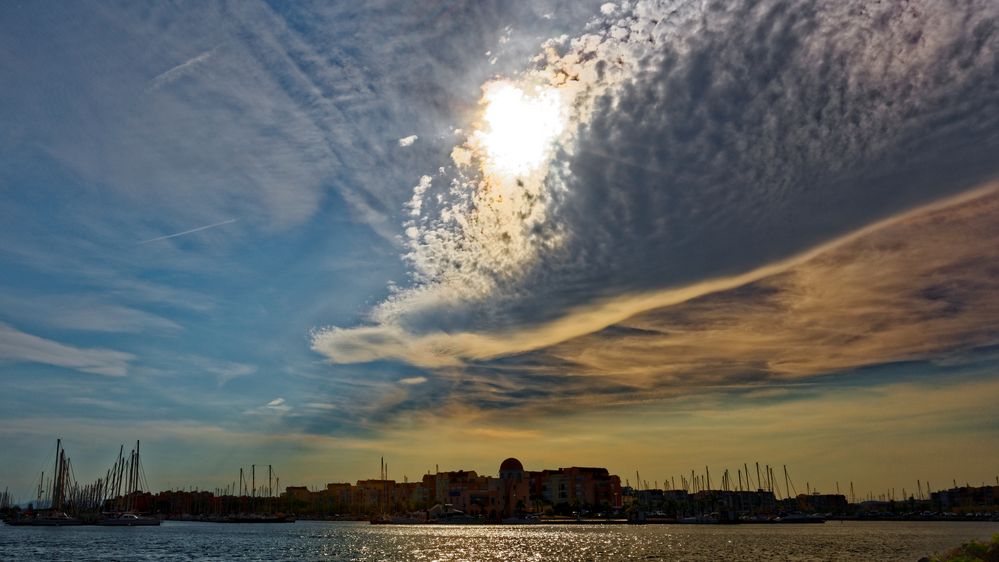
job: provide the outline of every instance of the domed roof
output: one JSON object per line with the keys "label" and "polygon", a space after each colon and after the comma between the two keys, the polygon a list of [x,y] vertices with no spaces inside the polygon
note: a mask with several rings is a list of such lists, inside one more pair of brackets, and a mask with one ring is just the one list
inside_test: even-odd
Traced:
{"label": "domed roof", "polygon": [[518,459],[514,458],[508,458],[502,462],[500,468],[501,473],[509,471],[523,471],[523,465]]}

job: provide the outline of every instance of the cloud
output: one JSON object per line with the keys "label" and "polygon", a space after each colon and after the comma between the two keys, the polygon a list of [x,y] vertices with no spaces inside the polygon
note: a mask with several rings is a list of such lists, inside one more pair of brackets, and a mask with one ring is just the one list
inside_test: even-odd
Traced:
{"label": "cloud", "polygon": [[111,302],[92,294],[82,294],[70,295],[50,294],[43,297],[34,297],[9,291],[5,296],[0,296],[0,304],[8,315],[16,317],[23,322],[41,324],[62,329],[98,332],[121,333],[137,333],[155,331],[177,332],[183,327],[173,321],[158,315],[133,307]]}
{"label": "cloud", "polygon": [[985,2],[954,9],[929,2],[872,7],[862,2],[796,5],[772,0],[762,3],[640,2],[594,19],[581,36],[553,38],[535,60],[536,67],[509,80],[556,87],[567,97],[573,126],[564,131],[543,174],[498,183],[484,172],[473,139],[455,147],[455,164],[430,185],[421,182],[408,208],[420,212],[406,223],[413,283],[371,310],[369,325],[317,331],[312,347],[338,363],[392,358],[424,366],[443,367],[545,347],[601,329],[636,314],[741,286],[788,269],[868,226],[922,204],[966,191],[999,173],[994,155],[999,147],[999,113],[993,93],[999,78],[991,57],[997,49],[997,9]]}
{"label": "cloud", "polygon": [[408,147],[414,144],[419,137],[416,135],[411,135],[398,139],[398,143],[400,147]]}
{"label": "cloud", "polygon": [[68,368],[83,372],[115,377],[126,376],[130,363],[135,357],[129,353],[99,348],[78,348],[22,332],[4,323],[0,323],[0,360],[6,361],[36,363]]}
{"label": "cloud", "polygon": [[[415,338],[396,332],[389,337],[378,329],[325,333],[331,340],[330,358],[345,362],[392,358],[431,369],[437,376],[436,412],[448,411],[445,403],[481,410],[526,409],[556,412],[580,406],[603,407],[719,391],[764,390],[780,384],[887,363],[925,361],[943,366],[999,345],[999,272],[991,265],[998,262],[999,186],[991,186],[892,218],[791,259],[731,278],[714,280],[675,290],[619,297],[573,313],[546,325],[503,333],[437,333]],[[420,399],[392,404],[394,411],[421,408]]]}
{"label": "cloud", "polygon": [[305,407],[310,409],[327,411],[339,409],[336,404],[320,402],[311,402],[305,404]]}
{"label": "cloud", "polygon": [[142,280],[120,276],[98,275],[94,281],[101,284],[102,289],[107,294],[145,303],[155,303],[178,309],[189,310],[199,312],[207,312],[215,307],[214,301],[203,293]]}
{"label": "cloud", "polygon": [[[4,98],[5,148],[35,146],[52,161],[120,207],[156,208],[161,222],[154,229],[169,232],[190,224],[209,224],[237,215],[246,227],[272,232],[301,226],[330,205],[346,205],[352,219],[367,225],[393,245],[400,230],[396,213],[408,196],[409,162],[433,158],[435,147],[417,147],[400,155],[387,145],[408,135],[436,139],[474,99],[477,84],[510,60],[518,60],[555,26],[580,17],[586,7],[561,5],[558,21],[542,21],[536,14],[554,7],[554,0],[523,6],[492,0],[484,2],[460,2],[430,10],[402,9],[390,2],[374,1],[355,6],[327,4],[273,6],[259,1],[224,7],[217,5],[112,9],[99,5],[79,5],[55,14],[30,7],[5,23],[3,47],[18,64],[4,65],[3,82],[20,84]],[[496,68],[482,64],[480,53],[493,48],[502,59]],[[232,238],[244,234],[240,228],[217,233]],[[131,217],[131,227],[150,225]],[[509,22],[521,22],[511,34]],[[500,46],[504,34],[512,39]]]}
{"label": "cloud", "polygon": [[202,357],[192,357],[184,358],[185,362],[189,363],[196,369],[215,375],[218,387],[220,387],[237,378],[247,376],[257,372],[259,368],[255,365],[235,362],[214,360]]}
{"label": "cloud", "polygon": [[405,385],[417,385],[421,384],[426,383],[428,379],[423,376],[416,376],[412,377],[408,377],[400,379],[398,383]]}
{"label": "cloud", "polygon": [[256,416],[283,416],[290,413],[292,411],[292,407],[286,403],[285,399],[281,397],[277,397],[263,405],[255,408],[249,409],[244,412],[245,415]]}
{"label": "cloud", "polygon": [[710,294],[668,307],[648,310],[604,330],[551,347],[542,353],[572,364],[574,373],[624,380],[648,389],[738,381],[753,377],[763,381],[792,379],[886,363],[913,361],[935,361],[999,345],[999,261],[999,194],[993,191],[981,197],[911,216],[829,250],[785,271],[730,290]]}
{"label": "cloud", "polygon": [[[998,188],[992,184],[977,190],[880,222],[786,259],[737,275],[706,280],[686,286],[639,293],[627,293],[571,309],[561,318],[515,330],[467,332],[430,332],[417,335],[409,333],[392,324],[348,329],[331,328],[317,332],[313,339],[313,347],[338,363],[357,363],[389,358],[431,368],[459,367],[470,361],[485,360],[544,348],[605,329],[644,312],[682,304],[706,295],[734,290],[782,273],[844,247],[852,248],[855,242],[883,230],[890,231],[898,225],[938,210],[993,196]],[[981,251],[976,245],[969,251]]]}

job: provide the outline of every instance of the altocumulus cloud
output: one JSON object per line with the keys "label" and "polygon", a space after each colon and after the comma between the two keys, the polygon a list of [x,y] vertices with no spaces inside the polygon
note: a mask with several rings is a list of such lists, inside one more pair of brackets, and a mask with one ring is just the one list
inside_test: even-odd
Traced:
{"label": "altocumulus cloud", "polygon": [[[571,104],[570,127],[560,136],[543,176],[522,178],[522,191],[508,194],[518,205],[505,216],[481,190],[483,182],[458,146],[454,165],[432,181],[421,181],[409,206],[418,215],[408,222],[413,283],[374,309],[368,325],[317,331],[313,347],[338,363],[392,358],[428,367],[447,369],[570,342],[543,363],[578,362],[586,372],[606,372],[603,361],[572,351],[571,342],[640,314],[769,278],[816,258],[822,244],[913,207],[968,190],[996,176],[999,139],[999,72],[995,64],[999,7],[983,0],[948,7],[931,1],[878,5],[859,2],[769,2],[642,2],[606,11],[580,35],[549,40],[531,68],[511,81],[559,88]],[[887,356],[918,356],[920,345],[913,344]],[[788,372],[813,373],[816,367],[787,367]]]}

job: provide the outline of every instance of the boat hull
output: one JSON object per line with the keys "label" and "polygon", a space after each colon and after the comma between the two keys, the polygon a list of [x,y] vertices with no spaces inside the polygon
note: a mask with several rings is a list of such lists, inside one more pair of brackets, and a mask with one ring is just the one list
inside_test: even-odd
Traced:
{"label": "boat hull", "polygon": [[29,519],[27,520],[15,520],[7,521],[6,524],[10,526],[78,526],[83,524],[82,520],[74,519]]}
{"label": "boat hull", "polygon": [[229,523],[295,523],[295,517],[282,516],[280,517],[228,517],[220,521],[222,522]]}
{"label": "boat hull", "polygon": [[107,519],[99,521],[97,525],[104,526],[125,526],[129,527],[134,526],[158,526],[162,523],[159,519],[151,517],[139,517],[141,518],[127,519]]}

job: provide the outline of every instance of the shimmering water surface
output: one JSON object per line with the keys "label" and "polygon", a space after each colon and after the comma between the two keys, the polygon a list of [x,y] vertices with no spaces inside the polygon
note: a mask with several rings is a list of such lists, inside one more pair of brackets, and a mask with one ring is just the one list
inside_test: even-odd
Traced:
{"label": "shimmering water surface", "polygon": [[610,525],[454,526],[374,526],[364,523],[301,522],[275,525],[168,522],[159,527],[113,528],[106,527],[44,528],[0,526],[0,560],[62,560],[85,561],[144,560],[396,560],[445,561],[514,560],[560,561],[637,560],[903,560],[913,562],[921,557],[950,548],[970,539],[984,539],[999,531],[999,523],[872,522],[828,522],[822,525],[783,526],[779,525],[702,526],[649,525],[645,526]]}

